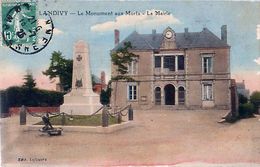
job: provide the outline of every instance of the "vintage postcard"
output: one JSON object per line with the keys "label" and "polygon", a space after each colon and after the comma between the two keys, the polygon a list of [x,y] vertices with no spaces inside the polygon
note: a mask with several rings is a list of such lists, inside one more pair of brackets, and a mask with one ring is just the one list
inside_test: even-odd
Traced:
{"label": "vintage postcard", "polygon": [[260,1],[254,1],[149,1],[119,0],[111,1],[73,0],[0,0],[0,27],[1,31],[0,42],[0,84],[1,166],[131,166],[260,166],[260,11]]}

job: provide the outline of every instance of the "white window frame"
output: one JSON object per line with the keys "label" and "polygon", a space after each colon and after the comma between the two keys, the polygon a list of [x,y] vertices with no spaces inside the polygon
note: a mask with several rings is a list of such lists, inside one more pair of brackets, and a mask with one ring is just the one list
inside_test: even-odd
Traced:
{"label": "white window frame", "polygon": [[[214,99],[214,84],[211,82],[203,82],[202,85],[202,100],[205,101],[213,101]],[[211,90],[210,88],[211,86]]]}
{"label": "white window frame", "polygon": [[[137,83],[131,83],[127,84],[127,100],[130,101],[137,101],[138,99],[138,87]],[[136,96],[134,96],[135,93]],[[130,95],[131,93],[131,97]]]}
{"label": "white window frame", "polygon": [[[209,74],[213,73],[213,65],[214,61],[213,56],[214,58],[213,54],[214,55],[213,53],[208,53],[210,54],[202,54],[202,60],[201,58],[202,62],[202,73],[205,74]],[[211,60],[211,66],[209,69],[209,63],[210,65],[209,61],[206,62],[206,73],[204,70],[205,66],[204,65],[204,60],[205,58],[209,58],[207,60]]]}
{"label": "white window frame", "polygon": [[131,61],[128,65],[127,63],[128,73],[130,75],[137,75],[138,67],[137,58],[134,58],[133,61]]}

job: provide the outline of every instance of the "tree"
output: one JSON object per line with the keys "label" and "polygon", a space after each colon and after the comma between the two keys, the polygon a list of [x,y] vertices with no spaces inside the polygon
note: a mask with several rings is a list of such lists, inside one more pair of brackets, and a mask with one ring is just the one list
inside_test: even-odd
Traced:
{"label": "tree", "polygon": [[49,68],[45,71],[42,72],[44,75],[49,76],[49,79],[53,79],[54,78],[59,77],[60,83],[64,91],[68,91],[71,87],[72,83],[72,77],[73,61],[70,59],[66,59],[63,57],[61,52],[59,50],[58,52],[54,51],[52,54],[51,61]]}
{"label": "tree", "polygon": [[[59,77],[60,83],[62,87],[62,90],[67,91],[71,89],[72,85],[72,76],[73,64],[73,60],[71,59],[67,59],[63,57],[61,52],[59,50],[58,52],[54,51],[52,54],[51,61],[50,65],[48,69],[42,72],[44,75],[49,76],[49,79],[53,79],[54,78]],[[95,80],[96,76],[92,74],[91,77],[92,81],[92,85],[93,87],[96,83]]]}
{"label": "tree", "polygon": [[111,53],[111,60],[114,66],[115,65],[116,67],[117,75],[110,79],[113,81],[125,80],[129,82],[131,81],[135,81],[132,77],[125,75],[128,71],[128,69],[127,65],[131,63],[134,59],[133,58],[138,56],[133,53],[132,53],[128,50],[132,49],[132,47],[131,42],[125,42],[123,47],[120,48],[116,50],[117,51]]}
{"label": "tree", "polygon": [[100,101],[102,105],[106,105],[110,103],[111,94],[112,90],[111,86],[111,82],[110,80],[107,87],[104,91],[103,88],[100,95]]}
{"label": "tree", "polygon": [[25,81],[23,85],[23,87],[28,89],[31,90],[36,86],[35,78],[34,80],[31,72],[26,72],[28,73],[24,76],[23,80],[24,78]]}

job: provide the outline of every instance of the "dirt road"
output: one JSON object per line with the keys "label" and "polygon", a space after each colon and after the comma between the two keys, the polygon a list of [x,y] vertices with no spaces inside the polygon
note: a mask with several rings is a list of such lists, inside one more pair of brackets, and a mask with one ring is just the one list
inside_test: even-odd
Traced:
{"label": "dirt road", "polygon": [[2,134],[2,163],[8,166],[37,166],[40,164],[43,166],[51,166],[55,165],[64,166],[93,166],[102,165],[106,166],[117,165],[173,165],[187,163],[206,163],[206,166],[210,164],[222,164],[223,166],[235,163],[246,163],[241,166],[252,164],[256,166],[260,165],[260,117],[242,120],[234,124],[220,124],[216,122],[226,113],[223,111],[136,111],[134,117],[134,127],[109,134],[97,134],[89,133],[69,132],[65,133],[61,136],[51,137],[42,134],[36,131],[23,132],[18,124],[18,117],[13,117],[1,120]]}

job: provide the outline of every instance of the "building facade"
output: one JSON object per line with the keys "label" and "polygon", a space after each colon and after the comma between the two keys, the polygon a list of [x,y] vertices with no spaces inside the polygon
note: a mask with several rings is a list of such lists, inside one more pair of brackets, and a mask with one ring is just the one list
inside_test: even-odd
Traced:
{"label": "building facade", "polygon": [[[112,94],[111,101],[113,106],[124,106],[131,103],[134,108],[141,109],[158,109],[162,108],[179,109],[206,109],[210,108],[219,109],[230,109],[230,47],[227,43],[227,28],[225,25],[221,27],[221,38],[218,37],[205,27],[201,32],[189,32],[186,27],[184,33],[176,33],[172,28],[168,27],[161,33],[157,33],[154,29],[151,34],[140,34],[135,31],[119,43],[119,31],[115,29],[115,39],[116,47],[110,51],[115,51],[124,45],[125,42],[131,42],[132,46],[131,52],[137,55],[134,59],[128,66],[128,75],[136,80],[133,82],[120,81],[112,84]],[[117,67],[112,64],[112,77],[117,75],[116,70]]]}

